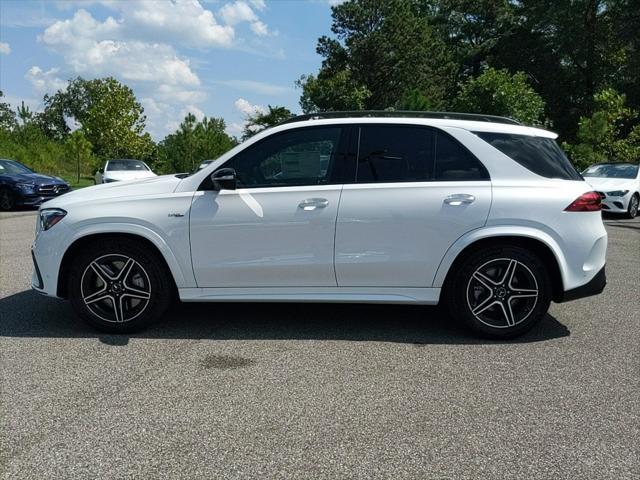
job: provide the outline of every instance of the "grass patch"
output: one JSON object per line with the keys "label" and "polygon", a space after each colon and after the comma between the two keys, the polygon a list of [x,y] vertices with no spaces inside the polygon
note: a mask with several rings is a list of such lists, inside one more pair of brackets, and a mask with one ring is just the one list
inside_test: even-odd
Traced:
{"label": "grass patch", "polygon": [[94,178],[87,176],[81,176],[79,182],[77,182],[77,176],[73,175],[62,175],[61,177],[69,184],[71,188],[76,189],[82,188],[94,185]]}

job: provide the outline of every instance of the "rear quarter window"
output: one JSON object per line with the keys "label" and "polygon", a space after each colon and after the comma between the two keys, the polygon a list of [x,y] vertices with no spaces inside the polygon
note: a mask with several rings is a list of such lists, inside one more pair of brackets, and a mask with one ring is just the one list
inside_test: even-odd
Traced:
{"label": "rear quarter window", "polygon": [[473,132],[479,137],[535,174],[548,178],[556,178],[568,180],[583,180],[580,175],[554,140],[550,138],[524,135],[488,132]]}

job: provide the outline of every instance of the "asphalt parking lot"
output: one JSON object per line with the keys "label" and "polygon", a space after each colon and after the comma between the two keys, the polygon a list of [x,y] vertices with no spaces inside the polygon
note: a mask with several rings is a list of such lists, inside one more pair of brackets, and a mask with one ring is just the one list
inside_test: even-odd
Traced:
{"label": "asphalt parking lot", "polygon": [[607,271],[609,284],[603,295],[554,306],[544,321],[526,337],[506,343],[476,340],[435,308],[394,306],[282,304],[224,304],[180,305],[172,310],[162,325],[135,336],[105,336],[90,329],[74,316],[69,304],[30,292],[31,261],[29,251],[35,224],[34,212],[0,214],[0,469],[1,478],[390,478],[461,479],[466,478],[623,479],[640,477],[640,220],[605,219],[610,237]]}

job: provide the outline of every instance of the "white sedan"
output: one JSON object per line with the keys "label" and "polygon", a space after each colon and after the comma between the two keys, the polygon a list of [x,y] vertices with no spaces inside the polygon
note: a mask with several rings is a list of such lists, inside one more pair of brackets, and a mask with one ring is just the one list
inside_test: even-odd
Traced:
{"label": "white sedan", "polygon": [[602,207],[603,211],[626,214],[629,218],[635,218],[638,214],[640,199],[640,169],[638,164],[626,163],[599,163],[591,166],[581,173],[585,180],[600,194],[602,201]]}
{"label": "white sedan", "polygon": [[118,181],[140,180],[156,176],[147,164],[139,160],[127,159],[116,159],[107,161],[104,167],[96,172],[95,179],[96,184],[108,183]]}

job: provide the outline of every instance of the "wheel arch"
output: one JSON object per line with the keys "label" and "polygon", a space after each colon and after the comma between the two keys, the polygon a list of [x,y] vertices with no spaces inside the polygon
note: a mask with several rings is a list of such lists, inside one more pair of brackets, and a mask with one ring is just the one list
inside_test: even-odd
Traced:
{"label": "wheel arch", "polygon": [[475,238],[470,241],[465,241],[463,245],[454,244],[449,250],[440,265],[434,279],[434,287],[439,287],[446,289],[448,283],[458,269],[472,253],[485,248],[500,245],[518,246],[531,251],[539,257],[548,269],[552,284],[552,297],[554,301],[560,300],[564,292],[564,284],[561,261],[558,257],[558,247],[537,236],[522,234],[495,233],[490,235],[482,236]]}
{"label": "wheel arch", "polygon": [[[155,242],[144,236],[136,233],[124,232],[97,232],[80,236],[73,241],[64,253],[60,266],[57,281],[56,295],[61,298],[67,298],[67,287],[69,275],[74,258],[79,251],[88,246],[97,242],[113,239],[129,239],[143,245],[160,261],[162,266],[170,277],[177,296],[177,287],[182,276],[175,258],[169,261]],[[176,269],[178,270],[179,278],[176,278]]]}

